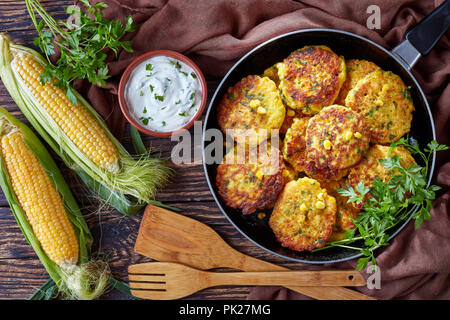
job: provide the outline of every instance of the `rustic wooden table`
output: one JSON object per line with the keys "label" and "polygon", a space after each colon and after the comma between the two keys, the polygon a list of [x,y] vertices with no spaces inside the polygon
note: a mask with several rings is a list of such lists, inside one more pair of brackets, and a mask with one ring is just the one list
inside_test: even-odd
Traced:
{"label": "rustic wooden table", "polygon": [[[217,231],[231,246],[246,254],[294,269],[299,264],[281,259],[258,248],[241,235],[220,212],[209,190],[201,164],[173,166],[177,175],[166,188],[156,198],[166,204],[182,209],[181,214],[194,218],[207,224]],[[133,249],[142,215],[141,213],[131,218],[122,215],[116,211],[103,210],[98,214],[89,214],[97,209],[96,204],[87,196],[77,177],[58,160],[60,167],[80,205],[95,239],[94,249],[102,252],[108,259],[112,273],[116,278],[127,281],[127,266],[133,264],[151,260],[136,254]],[[0,299],[24,299],[28,297],[48,279],[48,275],[32,249],[25,240],[15,221],[4,195],[0,193]],[[0,0],[0,32],[8,32],[17,43],[31,47],[36,33],[25,7],[24,0]],[[204,290],[186,299],[244,299],[252,288],[249,287],[218,287]],[[70,0],[56,1],[43,1],[42,4],[51,15],[59,19],[65,18],[64,8],[74,2]],[[170,157],[170,152],[175,143],[167,139],[144,137],[146,145],[161,151],[163,156]],[[27,122],[2,84],[0,84],[0,104],[22,121]],[[105,295],[103,299],[129,299],[131,298],[114,290]],[[208,100],[211,98],[220,79],[208,79]],[[130,139],[128,133],[122,141],[128,149],[132,150]]]}

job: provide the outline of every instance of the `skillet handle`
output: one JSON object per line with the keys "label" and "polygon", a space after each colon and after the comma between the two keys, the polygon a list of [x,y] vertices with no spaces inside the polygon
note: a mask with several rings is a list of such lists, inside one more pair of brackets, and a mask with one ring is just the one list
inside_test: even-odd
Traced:
{"label": "skillet handle", "polygon": [[446,1],[420,22],[406,34],[406,39],[419,51],[421,55],[427,55],[431,51],[434,46],[448,29],[450,26],[450,0],[446,0]]}
{"label": "skillet handle", "polygon": [[434,46],[444,34],[450,26],[450,0],[446,0],[442,5],[437,8],[428,16],[421,21],[406,34],[406,39],[391,51],[395,56],[399,57],[401,61],[409,71],[422,55],[428,54]]}

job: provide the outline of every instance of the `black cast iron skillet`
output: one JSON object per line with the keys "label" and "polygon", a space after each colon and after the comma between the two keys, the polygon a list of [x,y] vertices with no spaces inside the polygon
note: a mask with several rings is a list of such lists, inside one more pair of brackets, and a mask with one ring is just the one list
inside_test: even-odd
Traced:
{"label": "black cast iron skillet", "polygon": [[[258,219],[255,214],[244,216],[241,211],[227,207],[218,194],[215,182],[217,163],[210,164],[205,156],[205,148],[209,143],[205,138],[205,132],[209,129],[219,129],[216,108],[226,90],[247,75],[262,74],[265,69],[282,60],[295,50],[307,45],[326,45],[339,55],[343,55],[347,59],[355,58],[372,61],[385,70],[389,70],[400,76],[405,83],[410,89],[415,108],[410,134],[411,138],[417,140],[422,149],[428,142],[436,138],[432,115],[426,98],[418,83],[409,70],[417,61],[421,55],[427,54],[445,32],[450,24],[450,0],[448,0],[406,34],[406,39],[391,52],[363,37],[347,32],[329,29],[311,29],[292,32],[274,38],[260,45],[249,52],[235,64],[225,76],[218,87],[212,99],[207,112],[204,125],[202,149],[205,174],[211,191],[220,209],[238,231],[259,247],[269,252],[287,259],[308,263],[329,263],[347,260],[361,256],[358,251],[338,247],[314,252],[298,252],[282,247],[275,238],[268,224],[270,210],[264,219]],[[411,216],[406,222],[400,223],[390,231],[390,239],[396,235],[409,221]],[[433,155],[430,163],[428,181],[429,185],[434,171],[435,155]],[[362,247],[362,242],[354,244]],[[420,158],[415,160],[421,165]]]}

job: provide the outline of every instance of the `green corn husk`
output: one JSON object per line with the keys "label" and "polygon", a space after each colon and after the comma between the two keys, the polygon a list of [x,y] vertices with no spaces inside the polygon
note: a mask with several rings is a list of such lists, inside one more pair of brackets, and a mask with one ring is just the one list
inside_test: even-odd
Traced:
{"label": "green corn husk", "polygon": [[163,186],[171,175],[171,171],[163,159],[149,157],[148,153],[137,158],[132,157],[110,132],[102,119],[82,96],[73,90],[78,102],[83,105],[100,125],[114,144],[119,152],[120,172],[112,173],[98,167],[80,151],[40,105],[13,69],[11,63],[16,54],[30,54],[43,65],[47,63],[40,54],[29,48],[15,44],[7,34],[0,34],[0,76],[6,88],[24,115],[35,129],[50,146],[62,159],[68,167],[74,170],[94,193],[121,212],[127,215],[133,215],[148,203],[163,206],[160,202],[154,200],[156,190]]}
{"label": "green corn husk", "polygon": [[[57,293],[54,291],[58,289],[54,281],[50,278],[26,300],[50,300],[54,298]],[[140,298],[138,298],[132,295],[128,284],[122,281],[118,280],[111,276],[110,276],[108,280],[108,285],[109,283],[110,288],[121,292],[126,295],[138,300],[143,300]]]}
{"label": "green corn husk", "polygon": [[79,255],[77,265],[62,267],[53,262],[45,253],[34,233],[14,193],[2,155],[0,153],[0,184],[17,222],[27,242],[31,245],[53,281],[57,284],[59,290],[67,297],[73,299],[94,299],[101,295],[106,288],[109,275],[109,270],[105,262],[89,260],[89,252],[93,239],[76,201],[58,168],[50,155],[38,138],[29,128],[7,112],[4,108],[0,107],[0,121],[2,128],[6,125],[17,128],[21,133],[24,141],[35,155],[47,173],[61,196],[67,215],[73,226],[79,245]]}

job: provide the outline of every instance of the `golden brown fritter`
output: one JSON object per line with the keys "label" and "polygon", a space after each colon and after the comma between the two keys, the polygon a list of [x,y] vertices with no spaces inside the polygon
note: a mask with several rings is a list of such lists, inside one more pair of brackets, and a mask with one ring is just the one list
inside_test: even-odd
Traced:
{"label": "golden brown fritter", "polygon": [[263,76],[267,77],[273,81],[276,85],[278,87],[280,80],[278,74],[278,67],[282,64],[279,62],[270,67],[265,70],[264,71]]}
{"label": "golden brown fritter", "polygon": [[339,180],[348,175],[349,170],[348,168],[344,169],[332,169],[326,166],[318,167],[314,161],[307,159],[305,162],[305,166],[304,171],[306,175],[312,178],[316,179],[320,181],[335,180]]}
{"label": "golden brown fritter", "polygon": [[368,129],[362,116],[356,112],[346,107],[337,105],[333,105],[323,109],[317,114],[309,120],[306,132],[306,158],[314,162],[316,168],[322,169],[327,168],[334,170],[339,170],[348,168],[358,163],[369,146],[369,141],[370,137],[367,134]]}
{"label": "golden brown fritter", "polygon": [[283,181],[284,179],[284,184],[286,184],[291,181],[295,180],[298,178],[298,174],[297,172],[289,163],[285,162],[285,167],[282,173]]}
{"label": "golden brown fritter", "polygon": [[219,194],[226,204],[230,207],[237,209],[242,209],[243,214],[252,214],[255,210],[265,208],[274,203],[277,197],[282,190],[286,181],[283,177],[283,171],[285,168],[281,153],[277,148],[268,146],[266,151],[262,148],[267,148],[265,143],[257,147],[252,147],[246,146],[246,152],[243,156],[238,155],[239,146],[237,146],[226,155],[222,164],[217,167],[216,183]]}
{"label": "golden brown fritter", "polygon": [[335,220],[336,214],[336,202],[334,198],[328,195],[326,189],[321,188],[319,182],[306,177],[288,183],[277,200],[269,221],[270,226],[281,245],[290,249],[300,251],[310,251],[316,248],[323,247],[330,237]]}
{"label": "golden brown fritter", "polygon": [[[282,175],[283,185],[285,185],[291,181],[296,180],[298,177],[298,173],[286,162],[284,162],[284,168],[282,172]],[[275,200],[274,202],[267,206],[266,205],[266,209],[269,209],[274,207],[275,203]]]}
{"label": "golden brown fritter", "polygon": [[342,179],[338,181],[326,181],[320,182],[322,187],[326,189],[328,194],[336,199],[337,210],[336,215],[336,219],[335,223],[333,227],[333,232],[329,240],[330,241],[342,240],[344,237],[345,239],[346,229],[351,229],[355,228],[355,227],[351,219],[355,219],[358,215],[360,209],[354,207],[353,204],[348,202],[348,198],[340,194],[337,190],[345,188],[347,183],[347,179]]}
{"label": "golden brown fritter", "polygon": [[[279,129],[283,122],[285,114],[285,109],[280,97],[279,92],[274,82],[266,77],[261,78],[255,75],[251,75],[244,78],[234,86],[229,88],[218,106],[218,121],[219,125],[223,131],[228,133],[236,139],[240,136],[246,134],[250,136],[248,143],[253,144],[260,143],[267,139],[271,129]],[[226,131],[230,129],[234,130],[235,133]]]}
{"label": "golden brown fritter", "polygon": [[[393,149],[391,154],[389,154],[390,146],[376,145],[372,145],[359,164],[350,169],[348,177],[348,184],[355,189],[359,182],[363,182],[366,187],[371,187],[372,182],[376,179],[386,182],[390,179],[392,173],[388,172],[384,166],[377,160],[388,158],[395,156],[398,156],[402,167],[407,168],[412,164],[415,164],[415,160],[405,148],[399,147]],[[357,207],[362,208],[363,204],[353,204]]]}
{"label": "golden brown fritter", "polygon": [[351,59],[346,61],[346,72],[347,74],[346,79],[339,93],[338,97],[334,104],[345,105],[345,99],[350,90],[354,88],[359,80],[363,79],[367,75],[377,70],[381,70],[382,69],[372,62],[365,60]]}
{"label": "golden brown fritter", "polygon": [[310,117],[305,117],[301,118],[295,118],[293,122],[291,127],[287,130],[283,144],[283,156],[286,161],[298,172],[303,172],[305,169],[306,153],[305,155],[306,145],[306,141],[305,137],[306,131]]}
{"label": "golden brown fritter", "polygon": [[279,86],[283,100],[290,108],[298,110],[306,114],[314,114],[320,111],[324,107],[333,104],[346,78],[345,59],[337,55],[329,48],[325,46],[307,46],[291,53],[278,67],[278,73],[280,80]]}
{"label": "golden brown fritter", "polygon": [[287,130],[291,127],[294,120],[294,119],[299,118],[310,118],[311,116],[312,115],[307,115],[303,113],[298,110],[295,110],[290,108],[285,105],[286,111],[285,117],[282,125],[280,129],[280,133],[285,134],[286,134]]}
{"label": "golden brown fritter", "polygon": [[364,116],[366,121],[370,128],[371,134],[371,142],[383,144],[389,143],[396,141],[410,130],[412,118],[412,112],[414,109],[413,103],[408,89],[399,76],[389,71],[384,71],[380,70],[371,73],[358,82],[356,86],[350,91],[345,100],[345,105],[351,108]]}

